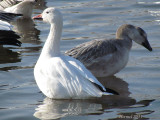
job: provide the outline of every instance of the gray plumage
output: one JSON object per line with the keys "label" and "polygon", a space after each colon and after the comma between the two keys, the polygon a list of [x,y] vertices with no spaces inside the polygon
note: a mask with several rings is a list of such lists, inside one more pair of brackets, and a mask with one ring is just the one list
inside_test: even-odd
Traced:
{"label": "gray plumage", "polygon": [[[116,47],[121,46],[118,41],[116,41],[114,42],[118,44],[114,45],[112,41],[114,40],[92,40],[94,41],[90,41],[86,43],[83,43],[70,50],[66,52],[66,54],[75,58],[79,60],[89,64],[93,60],[100,57],[104,56],[104,55],[116,52],[118,48]],[[107,49],[105,48],[108,47]]]}
{"label": "gray plumage", "polygon": [[109,76],[114,74],[118,72],[123,68],[125,67],[128,61],[129,52],[132,46],[132,40],[133,40],[139,44],[143,45],[146,48],[150,51],[152,51],[152,49],[147,39],[147,36],[145,32],[142,28],[127,24],[123,25],[117,30],[116,36],[116,39],[113,39],[95,40],[84,43],[81,44],[75,47],[70,50],[66,51],[65,54],[73,57],[81,61],[96,77],[100,77]]}

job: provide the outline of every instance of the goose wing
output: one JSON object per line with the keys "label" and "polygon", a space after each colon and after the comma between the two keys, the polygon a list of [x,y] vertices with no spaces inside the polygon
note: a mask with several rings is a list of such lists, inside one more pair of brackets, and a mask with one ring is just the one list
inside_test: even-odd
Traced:
{"label": "goose wing", "polygon": [[94,84],[98,85],[99,87],[99,89],[100,87],[102,91],[106,91],[105,87],[95,78],[89,70],[87,70],[85,66],[79,61],[71,57],[67,56],[66,57],[67,61],[72,65],[76,68],[74,69],[77,69],[81,75],[82,77],[83,75],[86,79],[87,80]]}
{"label": "goose wing", "polygon": [[[41,66],[36,68],[34,72],[35,73],[35,77],[38,77],[37,81],[38,80],[42,81],[40,82],[47,81],[48,81],[48,86],[52,86],[47,88],[51,88],[51,91],[56,92],[61,91],[65,92],[71,96],[78,96],[82,95],[82,92],[83,90],[85,95],[86,93],[91,96],[99,97],[102,95],[100,90],[95,87],[90,80],[92,79],[91,75],[89,78],[86,74],[88,73],[84,73],[88,70],[84,71],[83,70],[85,69],[81,69],[81,67],[82,66],[76,65],[80,63],[76,63],[73,59],[68,57],[67,59],[66,56],[62,56],[63,57],[55,57],[49,60],[45,65],[46,66],[41,68]],[[94,80],[92,80],[92,81],[96,81]],[[42,87],[44,86],[43,84]],[[65,94],[64,95],[65,97]]]}
{"label": "goose wing", "polygon": [[0,45],[10,45],[21,46],[22,43],[18,40],[16,40],[20,38],[21,37],[14,32],[14,31],[0,30]]}
{"label": "goose wing", "polygon": [[111,40],[95,40],[84,43],[77,46],[65,52],[65,54],[73,57],[77,59],[86,65],[89,64],[93,64],[91,63],[96,62],[95,59],[100,58],[104,56],[105,56],[106,61],[108,58],[108,60],[111,59],[113,53],[117,51],[118,47],[116,47],[120,45],[120,44],[118,45],[117,43],[118,41],[114,39],[109,39]]}
{"label": "goose wing", "polygon": [[18,39],[21,37],[13,31],[12,30],[12,26],[7,22],[0,20],[0,45],[12,45],[21,46],[21,42],[16,39]]}
{"label": "goose wing", "polygon": [[0,10],[4,10],[4,9],[12,6],[18,3],[19,0],[4,0],[0,2]]}
{"label": "goose wing", "polygon": [[9,22],[16,19],[18,17],[22,16],[22,14],[9,13],[9,12],[0,11],[0,20],[7,21]]}

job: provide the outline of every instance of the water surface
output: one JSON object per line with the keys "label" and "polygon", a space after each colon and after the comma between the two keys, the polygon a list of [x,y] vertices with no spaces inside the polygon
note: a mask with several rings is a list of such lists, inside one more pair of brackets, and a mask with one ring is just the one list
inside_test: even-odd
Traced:
{"label": "water surface", "polygon": [[64,18],[64,26],[61,44],[61,53],[81,43],[100,38],[114,38],[116,30],[121,24],[131,24],[142,27],[147,33],[149,42],[153,48],[153,52],[150,52],[138,44],[134,43],[130,54],[130,58],[127,66],[113,77],[99,78],[97,79],[105,86],[119,91],[120,95],[118,96],[109,96],[94,100],[51,100],[45,97],[39,90],[35,82],[33,74],[33,69],[49,32],[49,25],[41,21],[23,20],[19,20],[16,22],[12,23],[14,26],[14,30],[18,32],[22,36],[21,41],[23,43],[21,47],[7,46],[0,46],[0,120],[17,120],[21,119],[25,120],[48,119],[77,120],[117,120],[125,118],[132,119],[147,119],[160,120],[160,86],[160,44],[159,40],[160,36],[160,11],[159,13],[160,2],[157,0],[102,0],[99,1],[95,0],[47,0],[39,0],[39,2],[35,7],[33,14],[33,16],[41,13],[44,8],[53,6],[60,9],[62,11]]}

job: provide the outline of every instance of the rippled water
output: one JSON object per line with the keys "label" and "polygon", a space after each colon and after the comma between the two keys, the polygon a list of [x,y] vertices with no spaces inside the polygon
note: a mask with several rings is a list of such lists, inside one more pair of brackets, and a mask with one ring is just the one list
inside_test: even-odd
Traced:
{"label": "rippled water", "polygon": [[82,120],[117,120],[125,118],[132,119],[147,119],[160,120],[160,108],[159,110],[160,102],[160,44],[159,40],[160,36],[160,4],[159,0],[83,0],[45,0],[47,1],[39,0],[39,1],[34,10],[34,15],[40,14],[44,8],[52,6],[60,9],[64,16],[64,24],[63,35],[61,43],[61,51],[63,52],[81,43],[98,38],[114,38],[116,30],[120,25],[127,23],[142,27],[147,32],[149,41],[153,48],[153,52],[150,52],[141,46],[134,43],[130,54],[130,58],[126,68],[121,71],[113,77],[105,78],[98,78],[105,86],[112,88],[120,92],[120,96],[112,96],[102,97],[101,99],[93,100],[51,100],[45,97],[39,90],[35,82],[33,74],[33,69],[49,31],[49,25],[40,21],[24,20],[18,20],[17,22],[13,23],[15,31],[22,35],[21,41],[23,43],[21,47],[5,46],[0,46],[0,120],[18,120],[51,119]]}

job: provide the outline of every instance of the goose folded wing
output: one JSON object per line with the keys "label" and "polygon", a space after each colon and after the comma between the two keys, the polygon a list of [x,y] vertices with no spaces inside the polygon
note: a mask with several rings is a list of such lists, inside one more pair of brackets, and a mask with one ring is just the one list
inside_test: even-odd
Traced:
{"label": "goose folded wing", "polygon": [[0,45],[10,45],[21,46],[21,42],[17,40],[21,37],[19,35],[12,30],[12,25],[5,21],[0,20]]}
{"label": "goose folded wing", "polygon": [[15,20],[17,18],[22,16],[22,14],[18,14],[7,12],[0,11],[0,20],[8,21],[9,22]]}
{"label": "goose folded wing", "polygon": [[[67,92],[68,93],[72,96],[79,96],[77,95],[81,94],[82,90],[91,95],[92,96],[97,95],[95,95],[97,91],[90,81],[92,79],[87,76],[87,74],[86,72],[84,76],[84,72],[83,72],[76,67],[75,66],[77,65],[72,65],[73,62],[67,62],[69,61],[62,58],[54,58],[47,62],[49,64],[45,65],[47,66],[47,69],[42,68],[44,72],[40,74],[43,74],[43,78],[48,80],[51,81],[51,80],[55,82],[53,84],[57,83],[56,87],[57,86],[63,86]],[[53,61],[55,62],[52,62]]]}
{"label": "goose folded wing", "polygon": [[21,46],[21,43],[18,39],[21,37],[15,33],[16,32],[9,30],[11,31],[5,30],[0,30],[0,45],[10,45]]}
{"label": "goose folded wing", "polygon": [[102,84],[93,76],[91,72],[87,70],[85,66],[79,61],[75,59],[71,58],[73,57],[66,56],[67,60],[70,64],[74,66],[74,69],[77,69],[81,75],[82,76],[84,76],[85,77],[87,81],[89,81],[93,84],[95,85],[96,83],[99,87],[99,88],[103,89],[104,92],[106,90]]}
{"label": "goose folded wing", "polygon": [[108,62],[111,58],[113,53],[117,51],[116,40],[115,41],[113,45],[113,41],[115,40],[110,39],[112,40],[95,40],[84,43],[79,45],[75,47],[70,50],[66,51],[65,54],[73,57],[77,59],[87,66],[92,64],[97,61],[95,60],[99,58],[100,58],[104,56],[105,56],[105,62],[108,58]]}

